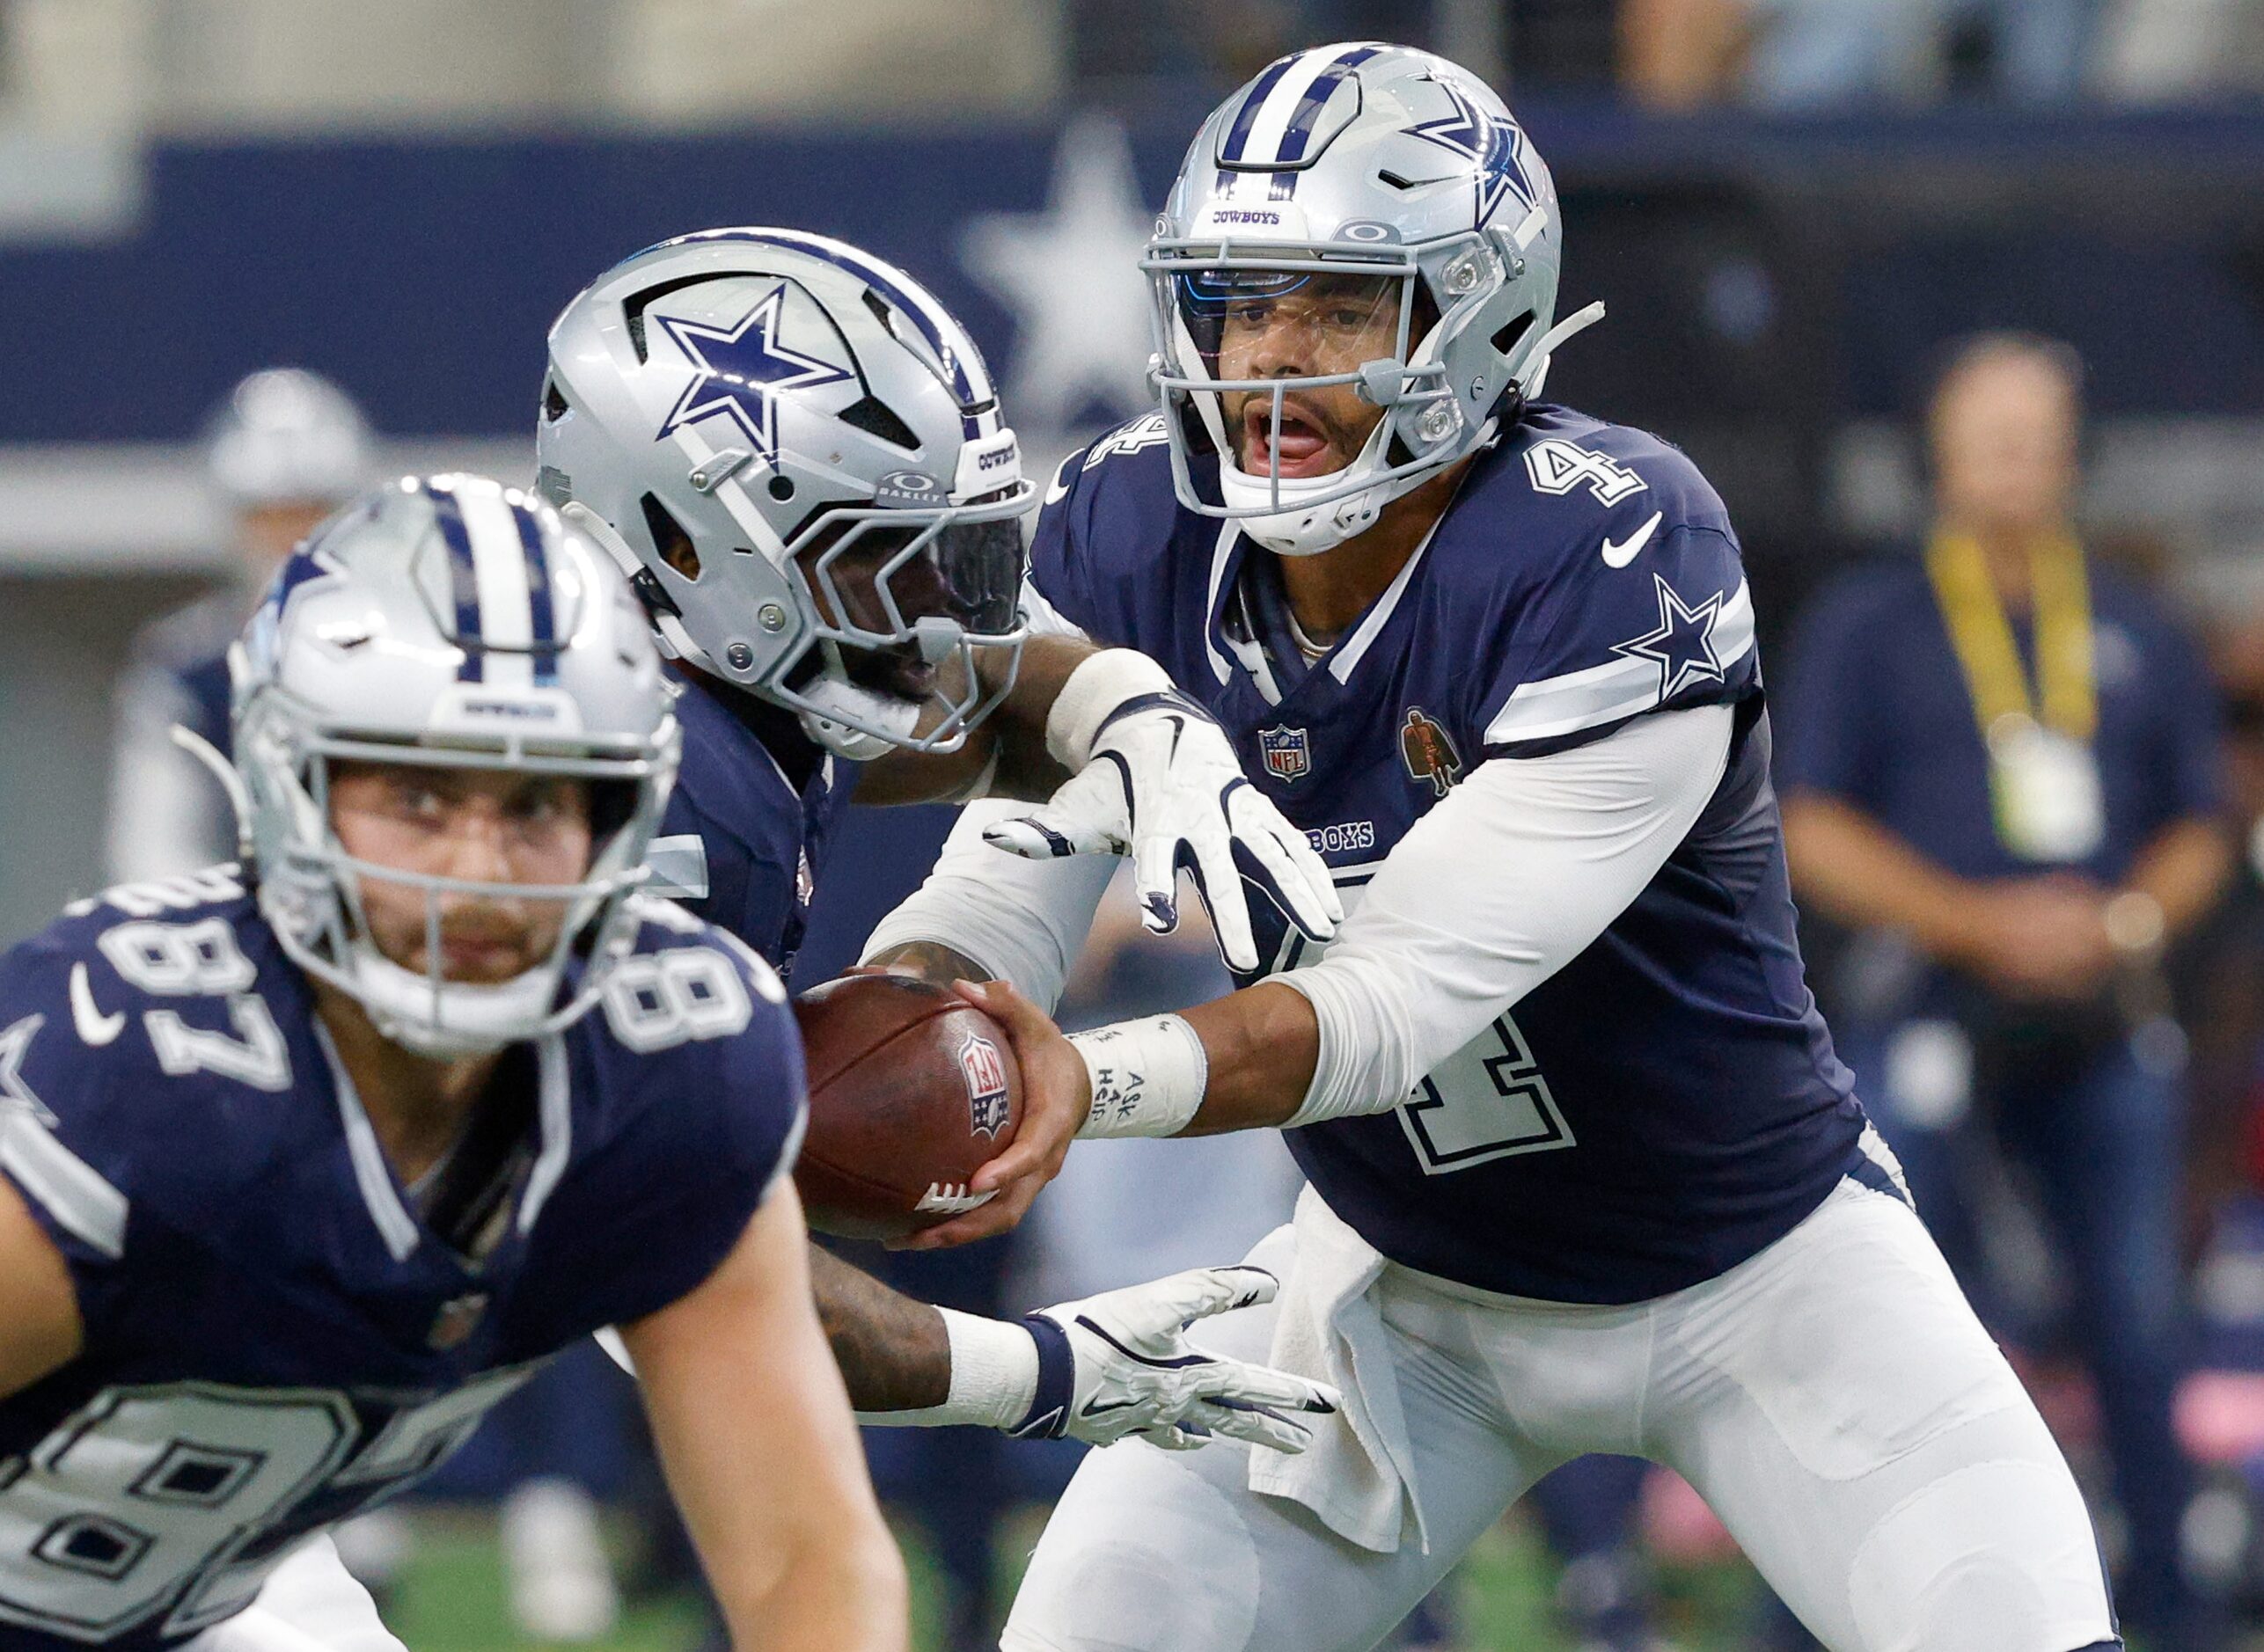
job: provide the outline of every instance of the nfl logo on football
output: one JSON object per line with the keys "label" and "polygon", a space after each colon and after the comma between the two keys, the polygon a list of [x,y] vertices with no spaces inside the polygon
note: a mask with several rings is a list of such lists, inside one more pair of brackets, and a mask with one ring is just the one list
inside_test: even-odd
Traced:
{"label": "nfl logo on football", "polygon": [[979,1134],[994,1138],[1007,1119],[1007,1085],[1004,1061],[995,1043],[980,1034],[970,1034],[958,1051],[958,1057],[970,1098],[971,1129]]}
{"label": "nfl logo on football", "polygon": [[1278,727],[1259,731],[1259,743],[1265,771],[1285,781],[1294,781],[1309,771],[1309,754],[1307,730],[1302,727]]}

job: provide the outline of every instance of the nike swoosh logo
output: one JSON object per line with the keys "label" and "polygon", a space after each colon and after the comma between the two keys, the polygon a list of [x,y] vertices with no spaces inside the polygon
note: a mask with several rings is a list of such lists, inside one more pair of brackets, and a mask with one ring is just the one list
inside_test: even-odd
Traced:
{"label": "nike swoosh logo", "polygon": [[1623,543],[1616,543],[1608,537],[1601,547],[1602,559],[1608,567],[1616,569],[1627,567],[1647,544],[1662,520],[1663,512],[1654,512],[1643,526]]}
{"label": "nike swoosh logo", "polygon": [[1078,456],[1073,454],[1058,467],[1053,479],[1049,485],[1043,501],[1044,505],[1050,506],[1066,497],[1070,490],[1070,483],[1066,479],[1071,468],[1071,462]]}
{"label": "nike swoosh logo", "polygon": [[1139,1401],[1102,1402],[1095,1400],[1088,1402],[1080,1414],[1082,1418],[1093,1418],[1110,1413],[1132,1408]]}
{"label": "nike swoosh logo", "polygon": [[128,1018],[122,1011],[103,1015],[93,1001],[85,962],[74,963],[70,977],[69,996],[75,1028],[85,1045],[99,1048],[112,1042],[122,1030]]}

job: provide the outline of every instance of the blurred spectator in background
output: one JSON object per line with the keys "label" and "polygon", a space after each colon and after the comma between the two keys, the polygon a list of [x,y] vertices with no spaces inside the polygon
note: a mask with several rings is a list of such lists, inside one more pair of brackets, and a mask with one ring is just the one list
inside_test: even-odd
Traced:
{"label": "blurred spectator in background", "polygon": [[2103,0],[1623,0],[1619,13],[1624,85],[1640,100],[1670,109],[1740,98],[1770,106],[1814,108],[1865,101],[1926,102],[1945,91],[1978,91],[2031,104],[2067,101],[2082,87],[2099,29]]}
{"label": "blurred spectator in background", "polygon": [[2067,347],[2032,335],[1998,333],[1963,341],[1935,382],[1928,417],[1936,515],[1923,555],[1835,581],[1804,616],[1781,702],[1779,776],[1792,882],[1807,907],[1858,929],[1859,984],[1836,1008],[1834,1027],[1879,1127],[1901,1156],[1918,1203],[1982,1312],[2005,1333],[2006,1305],[1983,1266],[1982,1232],[1995,1214],[1976,1178],[1989,1140],[2033,1173],[2070,1330],[2094,1378],[2128,1550],[2118,1604],[2158,1648],[2189,1645],[2196,1630],[2180,1563],[2180,1529],[2191,1478],[2170,1426],[2181,1332],[2176,1217],[2185,1043],[2170,1014],[2159,962],[2165,945],[2207,914],[2231,868],[2222,809],[2219,713],[2194,649],[2137,587],[2084,552],[2071,519],[2078,479],[2080,364]]}
{"label": "blurred spectator in background", "polygon": [[229,749],[229,687],[225,655],[268,580],[303,537],[368,483],[370,433],[355,404],[331,381],[299,369],[273,369],[253,373],[238,384],[207,425],[210,486],[224,508],[235,559],[233,576],[222,589],[155,623],[136,640],[118,691],[108,831],[108,874],[114,883],[172,876],[233,858],[237,830],[225,796],[211,772],[171,739],[172,727],[181,724],[225,755]]}

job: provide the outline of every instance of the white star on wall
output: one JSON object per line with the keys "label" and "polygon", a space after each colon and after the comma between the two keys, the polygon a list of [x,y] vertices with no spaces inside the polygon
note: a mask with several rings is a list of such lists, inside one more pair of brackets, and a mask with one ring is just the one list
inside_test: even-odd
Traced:
{"label": "white star on wall", "polygon": [[1004,403],[1008,420],[1032,434],[1059,432],[1097,408],[1112,419],[1143,411],[1154,403],[1145,374],[1152,347],[1147,281],[1138,267],[1155,218],[1142,200],[1127,135],[1114,120],[1088,117],[1067,128],[1056,152],[1045,211],[1036,214],[988,214],[971,219],[961,240],[961,260],[973,275],[1014,312],[1016,324]]}

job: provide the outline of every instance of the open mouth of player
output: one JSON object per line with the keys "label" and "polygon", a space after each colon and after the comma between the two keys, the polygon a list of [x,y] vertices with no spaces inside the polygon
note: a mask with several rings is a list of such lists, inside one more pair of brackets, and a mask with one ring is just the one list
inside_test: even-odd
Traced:
{"label": "open mouth of player", "polygon": [[1277,474],[1286,479],[1322,476],[1342,466],[1332,440],[1319,422],[1291,400],[1284,399],[1277,423],[1272,397],[1262,393],[1250,395],[1242,410],[1242,471],[1253,476]]}

